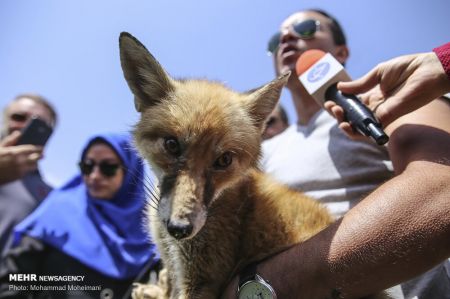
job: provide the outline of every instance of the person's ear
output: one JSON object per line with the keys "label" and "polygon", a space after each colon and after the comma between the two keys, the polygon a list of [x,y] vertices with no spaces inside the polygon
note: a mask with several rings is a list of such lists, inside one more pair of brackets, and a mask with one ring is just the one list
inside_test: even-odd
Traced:
{"label": "person's ear", "polygon": [[348,47],[345,45],[339,45],[341,46],[336,46],[336,50],[333,56],[342,64],[344,65],[346,62],[350,54],[349,51]]}

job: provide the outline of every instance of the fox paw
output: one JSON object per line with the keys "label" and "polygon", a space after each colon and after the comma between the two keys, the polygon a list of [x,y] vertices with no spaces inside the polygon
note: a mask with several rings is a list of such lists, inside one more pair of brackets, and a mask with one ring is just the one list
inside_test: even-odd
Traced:
{"label": "fox paw", "polygon": [[158,286],[157,285],[147,284],[135,283],[133,284],[132,297],[134,299],[160,299],[164,298],[163,294],[163,290]]}

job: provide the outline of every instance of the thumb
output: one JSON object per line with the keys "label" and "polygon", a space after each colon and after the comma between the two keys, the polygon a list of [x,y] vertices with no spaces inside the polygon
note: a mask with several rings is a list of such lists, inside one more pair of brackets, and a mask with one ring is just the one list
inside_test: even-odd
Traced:
{"label": "thumb", "polygon": [[341,92],[351,94],[360,94],[366,92],[376,86],[379,82],[381,78],[379,76],[381,66],[377,66],[368,73],[362,77],[356,80],[347,82],[339,82],[337,87]]}
{"label": "thumb", "polygon": [[4,146],[4,147],[8,146],[12,146],[16,145],[20,136],[21,136],[21,132],[19,131],[14,131],[9,135],[7,136],[1,141],[0,146]]}

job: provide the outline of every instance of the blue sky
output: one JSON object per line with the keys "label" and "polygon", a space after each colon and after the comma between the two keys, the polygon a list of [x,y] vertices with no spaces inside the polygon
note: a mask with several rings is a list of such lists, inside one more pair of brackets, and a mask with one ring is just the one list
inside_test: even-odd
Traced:
{"label": "blue sky", "polygon": [[[363,1],[359,0],[325,1],[291,1],[269,0],[258,1],[228,0],[217,1],[209,0],[184,1],[178,0],[136,0],[132,1],[106,0],[72,0],[68,1],[54,0],[29,1],[21,0],[2,0],[0,4],[0,106],[4,107],[15,95],[24,92],[37,92],[50,99],[59,113],[60,121],[48,145],[41,167],[47,180],[56,185],[63,183],[77,172],[76,166],[82,146],[89,136],[98,132],[130,130],[139,115],[134,111],[133,98],[123,78],[119,60],[118,37],[121,31],[129,31],[143,42],[170,74],[176,77],[207,78],[224,82],[230,87],[239,91],[251,89],[273,79],[274,75],[272,61],[265,51],[267,40],[279,27],[280,23],[293,12],[307,8],[322,8],[338,18],[346,32],[351,53],[347,66],[348,72],[355,78],[362,75],[380,62],[399,55],[427,51],[450,40],[450,1],[393,0]],[[284,91],[281,102],[287,107],[292,121],[296,121],[288,93]]]}

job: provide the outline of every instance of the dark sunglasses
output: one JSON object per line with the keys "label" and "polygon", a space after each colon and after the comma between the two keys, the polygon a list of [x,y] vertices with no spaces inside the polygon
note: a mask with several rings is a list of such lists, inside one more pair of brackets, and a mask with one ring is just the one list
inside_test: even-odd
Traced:
{"label": "dark sunglasses", "polygon": [[[311,19],[291,25],[293,32],[298,35],[299,38],[304,39],[312,39],[317,31],[319,30],[320,26],[320,21]],[[277,50],[280,43],[281,33],[282,32],[278,32],[272,36],[268,43],[267,51],[269,55],[274,54]]]}
{"label": "dark sunglasses", "polygon": [[17,113],[13,113],[10,115],[10,119],[17,122],[24,122],[28,120],[29,116],[27,114]]}
{"label": "dark sunglasses", "polygon": [[[34,118],[38,118],[42,120],[44,120],[43,119],[37,116],[32,115],[24,113],[12,113],[9,117],[12,121],[19,122],[21,123],[26,122],[30,119]],[[55,123],[50,123],[46,122],[49,126],[53,128],[54,124]]]}
{"label": "dark sunglasses", "polygon": [[84,161],[80,161],[78,165],[82,174],[88,176],[86,175],[90,175],[93,171],[95,166],[98,166],[101,173],[106,177],[112,177],[116,175],[118,169],[119,169],[120,165],[115,163],[111,163],[106,161],[102,161],[99,163],[97,163],[91,160],[88,160]]}

